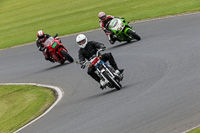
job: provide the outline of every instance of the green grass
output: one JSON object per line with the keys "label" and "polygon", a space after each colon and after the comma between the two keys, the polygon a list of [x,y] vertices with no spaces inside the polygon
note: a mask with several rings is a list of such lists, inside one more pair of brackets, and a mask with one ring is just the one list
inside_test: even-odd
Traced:
{"label": "green grass", "polygon": [[200,127],[197,128],[187,133],[200,133]]}
{"label": "green grass", "polygon": [[0,49],[35,41],[37,31],[41,29],[45,32],[51,35],[57,33],[60,35],[64,35],[99,28],[99,26],[97,14],[101,11],[103,11],[110,15],[125,17],[128,21],[132,21],[145,19],[177,14],[187,12],[200,11],[200,0],[108,0],[55,0],[1,0],[0,3],[1,6],[0,11]]}
{"label": "green grass", "polygon": [[20,85],[16,86],[12,85],[4,85],[0,86],[0,133],[10,133],[16,130],[35,118],[40,115],[54,102],[55,98],[52,91],[49,89],[34,86],[26,85]]}

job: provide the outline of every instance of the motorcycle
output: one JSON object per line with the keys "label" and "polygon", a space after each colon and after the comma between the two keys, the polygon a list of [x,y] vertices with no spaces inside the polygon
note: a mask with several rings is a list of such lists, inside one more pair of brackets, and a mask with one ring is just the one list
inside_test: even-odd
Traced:
{"label": "motorcycle", "polygon": [[132,26],[129,25],[125,20],[126,19],[114,18],[106,24],[106,28],[107,28],[112,32],[114,33],[113,37],[117,39],[119,41],[125,41],[130,42],[132,40],[136,39],[137,41],[141,40],[141,37],[137,34],[136,33],[133,29]]}
{"label": "motorcycle", "polygon": [[100,49],[99,49],[96,54],[97,55],[93,55],[89,60],[90,61],[86,61],[82,64],[85,65],[88,63],[90,63],[89,67],[90,67],[94,66],[96,69],[101,80],[105,81],[105,87],[108,86],[110,88],[114,88],[114,87],[118,90],[120,90],[122,86],[120,83],[121,80],[122,82],[123,76],[124,75],[120,73],[116,74],[115,75],[115,71],[114,68],[113,68],[103,61],[101,60],[101,56],[99,56],[99,52],[104,50]]}
{"label": "motorcycle", "polygon": [[50,58],[57,62],[61,63],[59,64],[64,64],[67,59],[71,64],[74,61],[72,57],[69,54],[67,50],[61,43],[59,40],[55,39],[57,37],[57,33],[54,37],[50,37],[45,41],[44,46],[46,51],[44,52],[48,52],[50,56]]}

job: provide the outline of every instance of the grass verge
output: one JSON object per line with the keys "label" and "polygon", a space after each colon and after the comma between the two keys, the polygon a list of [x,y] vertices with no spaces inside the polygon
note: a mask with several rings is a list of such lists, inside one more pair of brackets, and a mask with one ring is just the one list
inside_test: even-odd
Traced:
{"label": "grass verge", "polygon": [[0,85],[0,133],[10,133],[18,129],[35,118],[42,114],[55,100],[55,98],[52,90],[41,87],[39,87],[28,85]]}
{"label": "grass verge", "polygon": [[189,132],[186,133],[200,133],[200,127],[197,128]]}
{"label": "grass verge", "polygon": [[35,41],[37,31],[41,29],[45,32],[51,35],[57,33],[60,35],[64,35],[99,28],[99,26],[97,14],[102,11],[115,16],[120,16],[125,18],[129,21],[132,21],[171,15],[188,12],[200,11],[200,0],[135,0],[95,0],[64,0],[32,0],[27,2],[27,0],[1,0],[0,17],[1,18],[0,25],[1,32],[0,33],[0,49],[15,46],[17,45]]}

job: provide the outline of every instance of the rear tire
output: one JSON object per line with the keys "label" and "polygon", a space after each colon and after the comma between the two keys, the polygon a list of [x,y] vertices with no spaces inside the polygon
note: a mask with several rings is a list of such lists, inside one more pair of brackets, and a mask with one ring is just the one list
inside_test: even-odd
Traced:
{"label": "rear tire", "polygon": [[104,76],[112,85],[114,87],[118,90],[122,89],[121,88],[121,85],[114,80],[114,79],[109,76],[108,72],[105,71],[102,73]]}
{"label": "rear tire", "polygon": [[141,40],[141,37],[131,30],[129,28],[127,31],[127,34],[133,38],[134,39],[139,40],[137,41]]}
{"label": "rear tire", "polygon": [[72,57],[64,50],[63,49],[59,52],[71,63],[74,61]]}

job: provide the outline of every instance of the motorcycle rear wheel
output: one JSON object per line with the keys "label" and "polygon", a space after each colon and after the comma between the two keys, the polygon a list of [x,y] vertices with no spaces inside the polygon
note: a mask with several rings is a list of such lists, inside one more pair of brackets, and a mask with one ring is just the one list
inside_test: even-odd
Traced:
{"label": "motorcycle rear wheel", "polygon": [[108,72],[105,71],[102,73],[104,76],[112,85],[114,87],[118,90],[122,89],[121,88],[121,85],[114,80],[114,79],[109,76]]}
{"label": "motorcycle rear wheel", "polygon": [[141,40],[141,37],[131,30],[129,28],[127,31],[127,34],[133,38],[134,39],[139,40],[137,41]]}
{"label": "motorcycle rear wheel", "polygon": [[64,50],[63,49],[59,52],[71,63],[74,61],[72,57]]}

